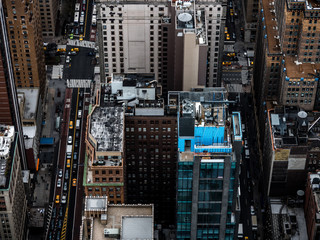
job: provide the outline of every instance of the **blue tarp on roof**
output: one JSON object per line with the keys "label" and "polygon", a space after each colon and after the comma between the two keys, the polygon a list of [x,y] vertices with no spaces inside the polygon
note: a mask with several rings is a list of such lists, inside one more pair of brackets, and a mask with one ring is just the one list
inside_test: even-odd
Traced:
{"label": "blue tarp on roof", "polygon": [[40,145],[53,145],[54,143],[54,138],[40,138]]}

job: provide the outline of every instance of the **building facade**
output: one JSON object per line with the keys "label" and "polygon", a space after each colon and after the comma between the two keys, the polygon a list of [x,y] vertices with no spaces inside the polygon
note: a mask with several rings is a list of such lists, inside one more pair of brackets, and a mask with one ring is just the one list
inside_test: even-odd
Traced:
{"label": "building facade", "polygon": [[0,138],[1,144],[1,158],[0,163],[1,167],[0,174],[0,218],[1,222],[0,227],[0,239],[14,239],[21,240],[25,239],[26,227],[26,218],[27,204],[25,191],[22,176],[19,152],[17,146],[18,135],[15,131],[13,126],[1,125],[0,128],[1,134]]}
{"label": "building facade", "polygon": [[169,92],[169,107],[176,108],[178,115],[178,168],[177,191],[177,239],[234,239],[236,235],[236,220],[239,213],[237,205],[238,193],[238,176],[237,171],[240,160],[242,144],[241,122],[240,113],[233,113],[229,115],[227,107],[226,90],[223,88],[214,88],[201,92],[185,92],[173,93]]}
{"label": "building facade", "polygon": [[176,204],[175,200],[176,192],[175,186],[176,178],[176,171],[177,159],[176,155],[177,145],[177,129],[176,116],[167,116],[127,116],[125,122],[126,149],[127,203],[132,204],[140,203],[145,204],[150,203],[154,204],[155,212],[155,222],[170,225],[175,224],[175,210]]}
{"label": "building facade", "polygon": [[28,166],[25,151],[25,147],[23,139],[22,123],[21,120],[17,95],[14,77],[13,69],[10,52],[10,47],[7,33],[5,16],[3,6],[1,1],[0,3],[0,87],[0,122],[4,124],[14,125],[17,132],[19,136],[18,140],[18,144],[19,154],[21,159],[22,169],[28,169]]}
{"label": "building facade", "polygon": [[3,3],[6,20],[8,36],[11,54],[15,82],[17,88],[39,88],[40,90],[41,96],[43,96],[45,89],[45,83],[46,77],[44,56],[42,35],[40,18],[39,1],[14,1],[4,0]]}
{"label": "building facade", "polygon": [[268,102],[290,106],[296,106],[306,111],[315,109],[319,109],[319,88],[318,84],[319,76],[319,67],[320,43],[316,40],[319,33],[318,13],[319,9],[316,2],[283,0],[279,1],[267,0],[260,0],[260,7],[256,42],[254,67],[253,86],[257,112],[259,120],[260,132],[260,142],[263,144],[265,137],[265,122]]}
{"label": "building facade", "polygon": [[300,111],[297,108],[278,106],[268,109],[268,117],[266,125],[266,137],[263,154],[264,164],[264,181],[266,184],[267,194],[270,196],[280,196],[291,195],[295,196],[297,191],[304,190],[308,172],[314,171],[320,167],[320,151],[318,146],[319,126],[320,126],[318,121],[320,116],[317,112],[308,112]]}
{"label": "building facade", "polygon": [[[86,196],[108,196],[110,203],[124,203],[125,199],[124,180],[124,147],[123,138],[124,112],[122,106],[107,106],[103,99],[99,100],[88,116],[86,136],[85,142],[86,146],[85,171],[84,176],[85,182],[84,184]],[[101,96],[105,96],[102,93]]]}
{"label": "building facade", "polygon": [[196,87],[215,86],[220,84],[219,65],[223,48],[224,31],[226,8],[222,2],[164,1],[140,1],[133,3],[122,1],[115,6],[111,1],[99,0],[98,15],[100,20],[101,32],[100,39],[104,65],[105,76],[109,77],[113,73],[135,72],[140,73],[150,72],[155,74],[155,78],[161,83],[165,96],[168,90],[189,90]]}
{"label": "building facade", "polygon": [[49,0],[43,1],[45,0],[39,0],[39,6],[41,22],[42,30],[42,34],[44,41],[50,41],[55,35],[57,19],[58,15],[59,5],[59,1],[57,0]]}
{"label": "building facade", "polygon": [[320,173],[318,172],[309,172],[308,175],[306,187],[305,192],[305,204],[304,208],[306,223],[307,231],[308,235],[308,239],[313,240],[318,239],[320,236],[320,213],[319,209],[320,191],[319,193],[320,185]]}

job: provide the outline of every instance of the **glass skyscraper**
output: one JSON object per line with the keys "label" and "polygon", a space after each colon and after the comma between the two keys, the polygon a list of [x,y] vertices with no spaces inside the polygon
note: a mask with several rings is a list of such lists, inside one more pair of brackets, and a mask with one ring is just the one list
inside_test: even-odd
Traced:
{"label": "glass skyscraper", "polygon": [[178,152],[179,150],[177,185],[177,239],[234,239],[235,229],[238,214],[237,209],[237,192],[238,184],[237,163],[241,155],[241,146],[242,142],[240,113],[237,112],[229,113],[227,106],[226,92],[224,88],[213,88],[211,89],[206,89],[201,92],[189,92],[169,93],[169,106],[175,102],[177,107],[178,119]]}

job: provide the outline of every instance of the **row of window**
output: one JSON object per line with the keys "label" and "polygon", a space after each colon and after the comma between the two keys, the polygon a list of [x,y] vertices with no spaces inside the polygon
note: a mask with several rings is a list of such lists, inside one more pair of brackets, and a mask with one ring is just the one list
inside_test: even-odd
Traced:
{"label": "row of window", "polygon": [[[300,104],[311,104],[312,100],[300,100]],[[296,104],[299,102],[296,100],[286,100],[286,103],[289,104]]]}
{"label": "row of window", "polygon": [[118,170],[113,171],[115,170],[107,170],[109,171],[103,170],[95,170],[95,174],[99,174],[97,175],[101,174],[105,175],[107,171],[110,175],[116,174],[120,174],[120,171]]}
{"label": "row of window", "polygon": [[[301,89],[299,88],[288,88],[288,91],[298,91]],[[301,88],[302,93],[303,92],[305,91],[309,92],[309,88]],[[311,88],[310,87],[310,91],[313,91],[315,89]]]}
{"label": "row of window", "polygon": [[[302,97],[309,98],[307,97],[311,98],[312,97],[312,93],[308,94],[309,93],[302,93],[301,92],[300,97]],[[287,97],[299,97],[299,93],[289,93],[288,92]]]}
{"label": "row of window", "polygon": [[[107,182],[107,178],[95,178],[95,182]],[[114,178],[110,177],[109,179],[108,177],[108,182],[114,182]],[[115,182],[120,182],[120,178],[115,178]]]}
{"label": "row of window", "polygon": [[[291,85],[296,86],[294,85],[300,86],[300,83],[304,86],[314,86],[314,81],[302,81],[303,82],[301,83],[301,81],[293,81],[289,81],[288,85],[291,86]],[[310,88],[310,91],[313,91],[313,88]]]}

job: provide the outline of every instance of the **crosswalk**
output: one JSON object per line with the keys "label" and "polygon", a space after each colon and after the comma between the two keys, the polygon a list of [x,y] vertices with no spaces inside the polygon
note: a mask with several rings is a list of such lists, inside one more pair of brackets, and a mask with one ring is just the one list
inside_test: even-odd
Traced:
{"label": "crosswalk", "polygon": [[91,86],[91,81],[93,80],[89,79],[67,79],[67,87],[70,88],[90,88]]}
{"label": "crosswalk", "polygon": [[67,205],[65,215],[64,217],[63,224],[61,232],[61,238],[59,239],[64,240],[66,239],[66,237],[67,224],[68,218],[68,207]]}
{"label": "crosswalk", "polygon": [[87,41],[81,41],[77,39],[68,39],[68,41],[67,45],[82,47],[93,48],[95,48],[95,42]]}

